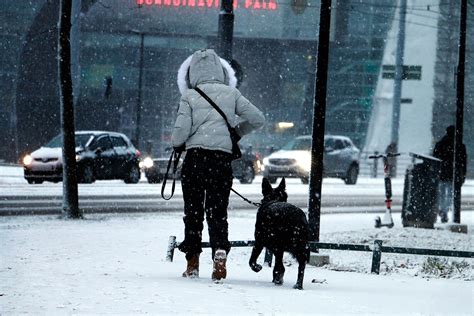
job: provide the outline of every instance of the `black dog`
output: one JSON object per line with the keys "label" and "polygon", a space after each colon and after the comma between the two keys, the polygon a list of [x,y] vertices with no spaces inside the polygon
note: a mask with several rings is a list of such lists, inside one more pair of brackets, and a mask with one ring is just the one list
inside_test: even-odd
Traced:
{"label": "black dog", "polygon": [[297,281],[293,288],[298,289],[303,289],[303,284],[304,272],[306,263],[309,259],[310,251],[308,244],[308,238],[309,230],[306,216],[300,208],[286,202],[288,197],[285,188],[285,179],[283,178],[278,187],[274,190],[266,178],[263,178],[262,187],[263,201],[257,213],[255,229],[255,242],[249,262],[251,269],[258,273],[263,267],[256,262],[264,246],[271,251],[275,256],[275,264],[273,272],[273,282],[277,285],[283,284],[283,278],[285,270],[283,263],[283,254],[285,251],[289,252],[295,257],[299,264]]}

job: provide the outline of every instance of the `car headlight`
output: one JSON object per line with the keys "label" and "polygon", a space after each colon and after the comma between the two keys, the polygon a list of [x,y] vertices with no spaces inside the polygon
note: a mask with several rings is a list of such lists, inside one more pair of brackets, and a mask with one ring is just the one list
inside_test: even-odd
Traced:
{"label": "car headlight", "polygon": [[304,171],[309,172],[311,169],[311,155],[309,154],[307,155],[303,155],[297,159],[297,163],[299,167],[301,167]]}
{"label": "car headlight", "polygon": [[27,154],[28,155],[24,156],[23,160],[23,164],[26,166],[30,165],[31,164],[33,160],[32,156],[31,156]]}
{"label": "car headlight", "polygon": [[143,168],[151,168],[154,164],[153,160],[149,157],[146,157],[141,163]]}

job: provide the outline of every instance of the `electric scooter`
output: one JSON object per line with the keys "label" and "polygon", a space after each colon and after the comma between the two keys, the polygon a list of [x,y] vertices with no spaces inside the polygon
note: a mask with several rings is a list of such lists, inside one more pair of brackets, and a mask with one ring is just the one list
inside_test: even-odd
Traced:
{"label": "electric scooter", "polygon": [[367,157],[370,159],[376,159],[381,158],[383,159],[384,171],[385,196],[386,197],[385,202],[386,208],[385,213],[382,220],[379,215],[375,217],[375,228],[379,228],[384,227],[392,228],[394,225],[391,212],[392,194],[392,188],[390,171],[390,167],[388,163],[388,158],[393,157],[399,156],[401,153],[389,153],[385,155],[382,154],[378,155],[374,155]]}

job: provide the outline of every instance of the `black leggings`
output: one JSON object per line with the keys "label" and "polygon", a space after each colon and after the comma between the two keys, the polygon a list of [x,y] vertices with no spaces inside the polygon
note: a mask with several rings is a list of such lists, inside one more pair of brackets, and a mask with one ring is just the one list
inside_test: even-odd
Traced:
{"label": "black leggings", "polygon": [[230,154],[220,151],[216,151],[201,149],[189,149],[186,154],[182,169],[182,179],[181,179],[184,202],[184,210],[185,238],[178,248],[185,253],[188,259],[192,256],[202,252],[201,244],[204,216],[205,213],[208,226],[210,242],[213,254],[216,249],[223,249],[228,253],[230,249],[230,244],[228,240],[228,233],[227,210],[229,200],[230,190],[232,186],[232,171]]}

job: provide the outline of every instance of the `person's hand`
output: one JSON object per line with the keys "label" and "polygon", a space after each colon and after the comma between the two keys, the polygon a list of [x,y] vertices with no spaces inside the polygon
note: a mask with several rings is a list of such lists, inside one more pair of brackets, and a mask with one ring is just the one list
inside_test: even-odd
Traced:
{"label": "person's hand", "polygon": [[175,152],[177,153],[181,153],[186,150],[185,145],[184,143],[183,145],[182,145],[178,147],[173,147]]}

